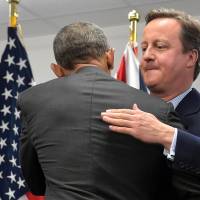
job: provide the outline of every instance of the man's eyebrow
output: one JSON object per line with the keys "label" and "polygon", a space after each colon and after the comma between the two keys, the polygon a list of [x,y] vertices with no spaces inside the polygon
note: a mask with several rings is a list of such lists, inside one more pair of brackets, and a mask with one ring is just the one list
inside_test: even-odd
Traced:
{"label": "man's eyebrow", "polygon": [[143,44],[147,44],[147,42],[145,41],[143,41],[139,44],[142,45]]}

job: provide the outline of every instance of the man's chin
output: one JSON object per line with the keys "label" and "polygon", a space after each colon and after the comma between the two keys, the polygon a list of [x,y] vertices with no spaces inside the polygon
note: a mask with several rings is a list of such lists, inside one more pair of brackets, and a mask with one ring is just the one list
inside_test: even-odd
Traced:
{"label": "man's chin", "polygon": [[155,94],[157,96],[161,96],[159,95],[163,93],[163,89],[157,85],[155,84],[150,84],[152,85],[148,85],[147,88],[149,89],[150,93],[151,94]]}
{"label": "man's chin", "polygon": [[153,81],[148,80],[148,81],[144,79],[144,82],[146,86],[150,89],[152,89],[157,86],[156,82],[152,80]]}

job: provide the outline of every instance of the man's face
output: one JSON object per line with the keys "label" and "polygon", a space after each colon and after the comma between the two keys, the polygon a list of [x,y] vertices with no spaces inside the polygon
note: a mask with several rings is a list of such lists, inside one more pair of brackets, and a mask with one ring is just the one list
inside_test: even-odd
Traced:
{"label": "man's face", "polygon": [[183,53],[183,47],[180,38],[181,26],[176,20],[168,18],[160,18],[150,21],[152,22],[148,23],[144,29],[141,46],[142,50],[141,66],[141,70],[145,83],[149,88],[152,93],[156,94],[162,98],[170,94],[171,95],[176,91],[180,90],[182,93],[181,89],[183,86],[187,76],[187,68],[189,64],[190,58],[189,53]]}

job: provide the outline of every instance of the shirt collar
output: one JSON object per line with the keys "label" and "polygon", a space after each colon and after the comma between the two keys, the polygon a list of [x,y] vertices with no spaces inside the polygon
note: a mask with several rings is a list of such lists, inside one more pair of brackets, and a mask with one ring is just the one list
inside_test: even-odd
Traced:
{"label": "shirt collar", "polygon": [[169,101],[169,102],[173,104],[173,106],[175,110],[178,105],[183,99],[192,89],[193,88],[190,88],[188,89],[184,92],[174,98]]}

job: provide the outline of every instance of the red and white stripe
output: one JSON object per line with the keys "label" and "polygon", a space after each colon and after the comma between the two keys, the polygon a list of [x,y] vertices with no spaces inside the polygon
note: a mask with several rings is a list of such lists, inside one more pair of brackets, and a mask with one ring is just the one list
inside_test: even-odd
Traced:
{"label": "red and white stripe", "polygon": [[[116,76],[117,79],[122,81],[135,88],[140,89],[140,85],[139,68],[139,62],[136,56],[136,55],[138,51],[137,44],[135,44],[133,48],[130,43],[128,43],[123,54]],[[134,47],[134,51],[133,49]]]}

